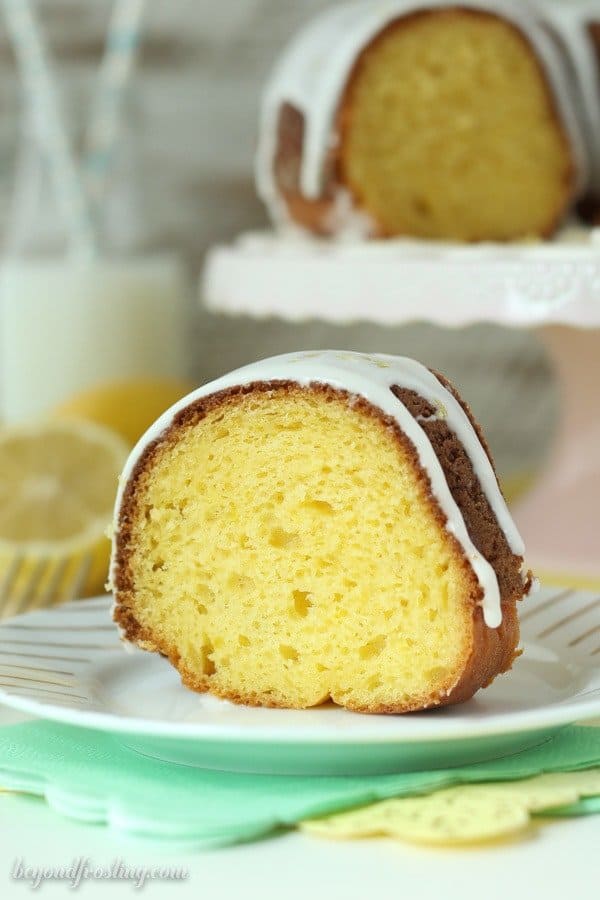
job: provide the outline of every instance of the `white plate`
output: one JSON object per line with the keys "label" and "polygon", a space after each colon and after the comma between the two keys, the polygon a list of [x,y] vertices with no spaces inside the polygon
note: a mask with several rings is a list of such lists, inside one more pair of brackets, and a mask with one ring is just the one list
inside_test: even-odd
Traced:
{"label": "white plate", "polygon": [[525,652],[510,672],[465,704],[436,711],[402,716],[371,716],[352,713],[333,706],[301,711],[248,708],[192,692],[181,686],[177,672],[161,656],[124,648],[110,619],[111,597],[97,598],[28,614],[0,624],[0,702],[36,716],[114,733],[123,744],[146,754],[186,764],[239,771],[309,774],[361,774],[444,767],[505,755],[542,742],[568,723],[600,716],[600,598],[593,594],[545,589],[524,603],[521,621]]}

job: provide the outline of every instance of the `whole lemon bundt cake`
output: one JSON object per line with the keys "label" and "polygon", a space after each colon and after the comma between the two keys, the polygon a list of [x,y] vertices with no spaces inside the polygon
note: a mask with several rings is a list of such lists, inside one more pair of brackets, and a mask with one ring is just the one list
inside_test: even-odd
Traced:
{"label": "whole lemon bundt cake", "polygon": [[257,163],[257,187],[277,223],[293,222],[320,234],[350,233],[374,237],[401,235],[464,241],[507,240],[550,235],[579,199],[594,219],[600,194],[600,15],[590,7],[565,3],[560,10],[508,0],[451,3],[438,0],[386,0],[335,5],[299,32],[281,58],[265,91]]}
{"label": "whole lemon bundt cake", "polygon": [[116,504],[111,579],[115,597],[114,617],[127,641],[167,656],[189,688],[241,703],[302,709],[329,701],[357,711],[399,713],[464,701],[512,665],[519,637],[516,603],[528,592],[532,580],[523,563],[523,546],[503,499],[486,444],[466,405],[447,381],[410,358],[322,350],[279,356],[245,367],[198,389],[165,413],[134,448],[122,476]]}

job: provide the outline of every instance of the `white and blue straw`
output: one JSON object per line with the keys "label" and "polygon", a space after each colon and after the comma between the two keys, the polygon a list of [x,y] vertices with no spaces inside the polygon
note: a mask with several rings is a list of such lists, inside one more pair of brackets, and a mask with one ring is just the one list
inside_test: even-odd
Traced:
{"label": "white and blue straw", "polygon": [[57,93],[48,60],[47,52],[38,23],[29,0],[3,0],[7,26],[14,45],[26,95],[38,133],[43,139],[57,198],[67,232],[69,252],[78,256],[89,257],[95,254],[96,243],[87,202],[82,183],[70,146]]}
{"label": "white and blue straw", "polygon": [[133,68],[139,43],[144,0],[115,0],[85,141],[85,154],[81,174],[71,147],[50,65],[50,57],[30,0],[1,0],[35,127],[47,155],[56,196],[67,233],[69,253],[82,257],[92,258],[98,250],[92,211],[96,214],[104,192],[118,141],[122,102],[126,84]]}
{"label": "white and blue straw", "polygon": [[145,0],[115,0],[107,37],[104,55],[100,66],[95,95],[92,102],[90,124],[85,138],[84,176],[87,193],[94,206],[98,206],[102,198],[113,162],[118,141],[122,105],[126,85],[134,66],[140,41],[141,24]]}

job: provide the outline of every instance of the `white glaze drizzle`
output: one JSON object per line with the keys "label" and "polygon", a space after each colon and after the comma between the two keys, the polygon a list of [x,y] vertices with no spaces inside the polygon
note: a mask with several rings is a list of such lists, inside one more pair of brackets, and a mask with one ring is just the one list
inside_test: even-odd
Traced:
{"label": "white glaze drizzle", "polygon": [[[557,111],[568,137],[576,163],[577,191],[581,191],[587,183],[589,162],[584,133],[576,111],[579,85],[572,84],[569,71],[560,52],[540,23],[546,12],[529,1],[518,5],[500,0],[461,0],[456,5],[444,0],[384,0],[378,3],[349,3],[327,10],[298,32],[280,58],[267,85],[263,98],[255,169],[257,189],[275,221],[280,224],[289,223],[290,217],[275,181],[274,168],[279,114],[283,103],[291,103],[305,118],[299,189],[305,197],[315,199],[321,196],[324,165],[333,140],[335,115],[356,58],[368,43],[393,20],[418,10],[455,5],[495,12],[518,27],[532,45],[543,67],[555,98]],[[561,28],[559,19],[552,23]],[[580,60],[582,53],[578,52],[576,62]]]}
{"label": "white glaze drizzle", "polygon": [[456,399],[425,366],[409,358],[386,355],[329,350],[286,354],[259,361],[232,372],[195,390],[164,413],[144,435],[130,454],[120,478],[113,523],[113,557],[111,563],[111,579],[114,572],[116,536],[123,493],[137,462],[149,444],[156,440],[171,423],[176,415],[196,400],[225,389],[258,381],[292,381],[302,385],[321,383],[363,398],[395,421],[415,447],[420,464],[429,477],[432,493],[446,518],[446,528],[458,541],[481,586],[483,595],[481,603],[485,622],[491,628],[499,627],[502,619],[499,587],[494,569],[475,547],[470,538],[462,515],[450,492],[442,467],[423,428],[390,389],[394,385],[415,391],[438,410],[450,428],[462,443],[492,510],[512,552],[523,558],[524,546],[501,493],[491,463],[468,417]]}

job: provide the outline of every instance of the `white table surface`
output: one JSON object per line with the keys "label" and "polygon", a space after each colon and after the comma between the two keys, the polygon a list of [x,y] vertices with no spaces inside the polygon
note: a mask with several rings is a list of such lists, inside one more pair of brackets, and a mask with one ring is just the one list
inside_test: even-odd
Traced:
{"label": "white table surface", "polygon": [[[17,858],[32,866],[69,866],[76,857],[88,858],[93,865],[111,866],[117,858],[130,866],[182,866],[190,873],[185,881],[145,883],[143,897],[193,897],[202,900],[369,900],[390,897],[399,900],[505,900],[555,900],[597,900],[600,896],[600,816],[591,816],[536,826],[526,837],[481,849],[427,849],[384,839],[343,842],[326,841],[292,832],[244,845],[203,852],[181,852],[156,842],[127,840],[100,826],[82,824],[59,816],[38,798],[0,792],[0,897],[5,900],[39,894],[45,898],[75,896],[82,890],[84,897],[115,897],[140,895],[130,882],[85,881],[75,893],[64,883],[46,881],[35,893],[25,882],[12,880],[10,874]],[[28,718],[0,707],[0,726]]]}

